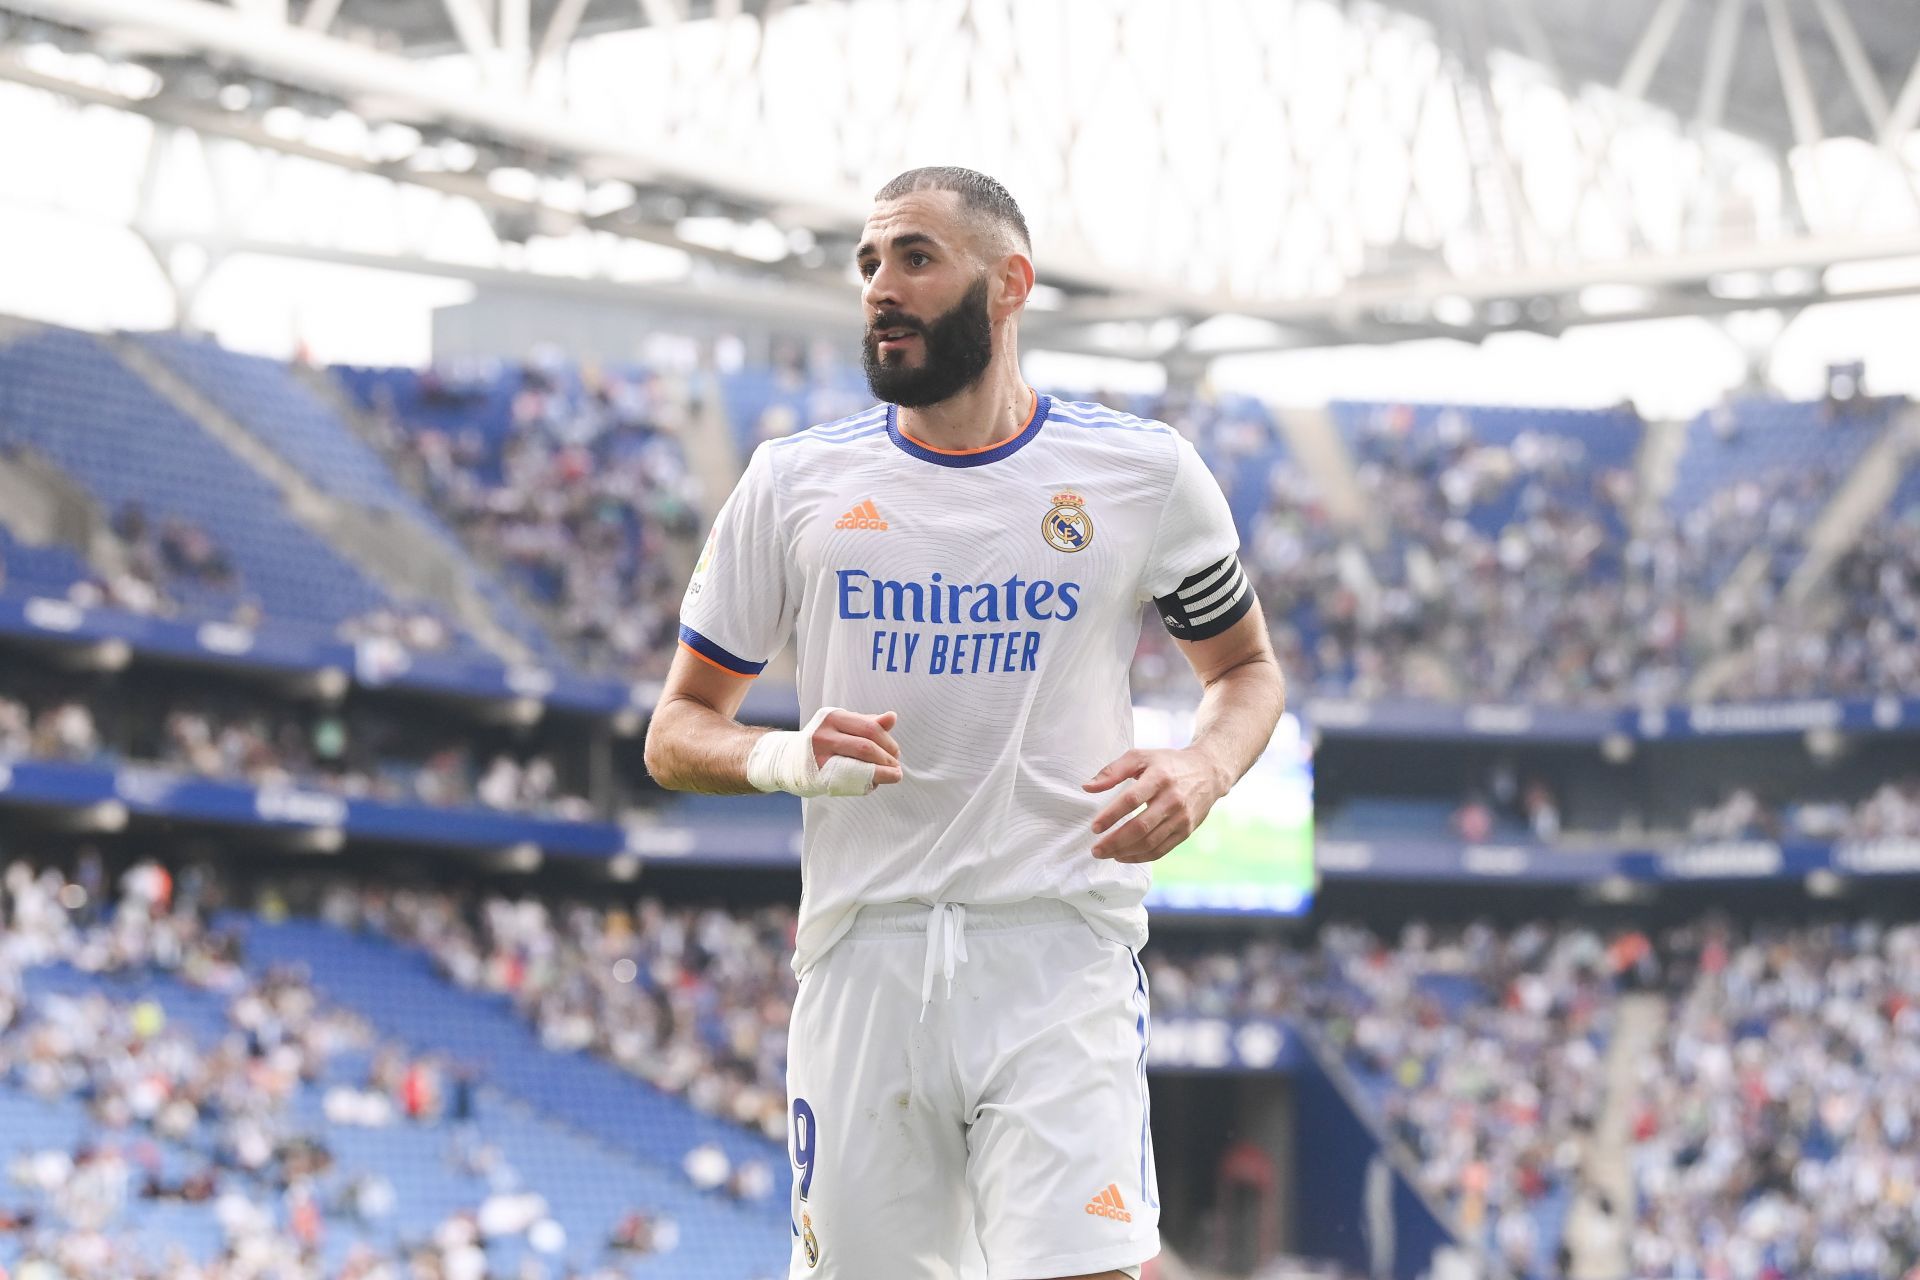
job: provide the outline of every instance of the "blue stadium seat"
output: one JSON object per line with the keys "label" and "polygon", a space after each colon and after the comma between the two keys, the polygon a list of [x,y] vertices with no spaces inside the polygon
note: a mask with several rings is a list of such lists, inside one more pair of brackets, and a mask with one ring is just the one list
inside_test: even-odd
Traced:
{"label": "blue stadium seat", "polygon": [[52,330],[0,348],[0,440],[33,446],[89,489],[108,512],[136,502],[151,516],[178,515],[205,529],[236,565],[247,591],[258,598],[268,619],[330,631],[344,619],[392,604],[383,591],[321,538],[292,519],[275,487],[131,373],[97,340],[76,332]]}
{"label": "blue stadium seat", "polygon": [[[568,1137],[559,1150],[602,1152],[597,1162],[569,1157],[567,1164],[580,1165],[577,1194],[612,1213],[606,1187],[620,1189],[619,1206],[643,1205],[672,1214],[683,1234],[735,1264],[768,1266],[786,1254],[788,1163],[783,1147],[710,1116],[589,1054],[556,1053],[541,1046],[537,1034],[504,998],[459,990],[435,974],[425,954],[306,920],[274,925],[245,920],[248,954],[255,964],[296,963],[306,967],[323,995],[364,1015],[382,1035],[477,1066],[491,1085],[525,1105],[524,1128],[505,1123],[501,1140],[518,1168],[541,1168],[562,1133]],[[704,1142],[716,1143],[734,1161],[765,1160],[776,1173],[776,1191],[763,1206],[742,1205],[695,1193],[677,1171],[687,1151]],[[610,1159],[625,1171],[616,1179],[604,1165]],[[555,1167],[551,1176],[572,1179],[565,1167]],[[695,1276],[694,1270],[672,1270],[669,1274]],[[596,1227],[603,1240],[611,1221]]]}
{"label": "blue stadium seat", "polygon": [[225,350],[212,342],[170,333],[150,333],[134,338],[232,418],[244,424],[320,489],[359,506],[400,514],[433,535],[464,567],[496,620],[540,657],[552,658],[552,643],[538,623],[526,613],[496,579],[473,560],[444,522],[402,486],[390,467],[332,408],[298,379],[284,362]]}
{"label": "blue stadium seat", "polygon": [[[566,1070],[565,1063],[590,1061],[543,1050],[522,1022],[497,1002],[462,994],[425,971],[415,954],[313,925],[256,926],[250,932],[255,967],[298,956],[343,990],[358,991],[370,980],[383,1033],[398,1025],[414,1050],[440,1049],[487,1068],[490,1083],[478,1091],[474,1138],[500,1151],[521,1189],[540,1193],[568,1238],[562,1261],[578,1269],[599,1261],[614,1225],[635,1208],[676,1220],[682,1238],[676,1252],[619,1263],[621,1272],[638,1280],[750,1280],[782,1271],[788,1247],[784,1183],[765,1204],[745,1205],[695,1190],[678,1169],[684,1150],[703,1138],[724,1137],[736,1158],[756,1156],[784,1169],[781,1148],[707,1118],[608,1066],[594,1076]],[[390,1248],[426,1238],[450,1213],[476,1208],[491,1188],[452,1159],[456,1135],[451,1124],[399,1122],[379,1129],[332,1124],[325,1118],[321,1097],[333,1082],[362,1082],[366,1053],[337,1057],[324,1079],[303,1084],[291,1104],[291,1121],[324,1144],[336,1162],[319,1186],[323,1202],[358,1174],[382,1174],[395,1188],[395,1212],[372,1226],[327,1217],[323,1252],[329,1268],[338,1268],[356,1242]],[[24,987],[30,1003],[103,995],[118,1002],[152,999],[164,1008],[169,1026],[207,1049],[230,1033],[223,998],[161,974],[101,975],[57,965],[29,970]],[[111,1141],[152,1141],[147,1134],[105,1134],[76,1098],[34,1098],[12,1083],[0,1083],[0,1166],[25,1152]],[[116,1235],[159,1257],[171,1249],[203,1261],[219,1253],[224,1237],[211,1205],[128,1200],[114,1228]],[[211,1132],[197,1135],[187,1147],[158,1142],[168,1177],[205,1167]],[[478,1014],[484,1041],[500,1034],[504,1018],[519,1035],[492,1057],[471,1052],[475,1038],[437,1034]],[[503,1275],[534,1254],[523,1237],[488,1242],[489,1265]],[[534,1098],[503,1087],[503,1077],[537,1082],[540,1061],[560,1065],[561,1085]],[[223,1179],[271,1206],[277,1193],[263,1182],[229,1170]],[[0,1236],[0,1266],[18,1259],[18,1240]],[[11,1188],[2,1203],[23,1208],[32,1198]],[[377,993],[391,989],[401,998],[387,1003]]]}
{"label": "blue stadium seat", "polygon": [[71,584],[92,577],[90,567],[73,549],[59,545],[35,546],[19,541],[4,524],[0,524],[0,565],[5,566],[4,590],[11,594],[59,597],[64,596]]}
{"label": "blue stadium seat", "polygon": [[1835,416],[1823,403],[1743,399],[1699,415],[1688,424],[1686,443],[1666,505],[1677,515],[1697,506],[1715,492],[1745,480],[1756,480],[1781,469],[1824,468],[1837,477],[1844,476],[1891,421],[1897,402],[1882,402]]}

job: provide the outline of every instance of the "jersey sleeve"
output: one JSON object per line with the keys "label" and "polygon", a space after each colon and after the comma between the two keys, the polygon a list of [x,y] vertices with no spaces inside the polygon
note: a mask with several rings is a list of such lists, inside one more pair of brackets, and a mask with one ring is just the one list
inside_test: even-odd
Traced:
{"label": "jersey sleeve", "polygon": [[775,478],[767,443],[757,447],[742,477],[720,511],[693,572],[681,605],[679,641],[705,661],[741,677],[755,677],[781,648],[793,627],[797,602],[789,580],[787,542],[779,517]]}
{"label": "jersey sleeve", "polygon": [[1225,495],[1191,443],[1176,435],[1174,473],[1141,581],[1140,598],[1153,600],[1163,621],[1174,638],[1191,641],[1208,638],[1226,630],[1254,605],[1254,593],[1237,558],[1239,542]]}

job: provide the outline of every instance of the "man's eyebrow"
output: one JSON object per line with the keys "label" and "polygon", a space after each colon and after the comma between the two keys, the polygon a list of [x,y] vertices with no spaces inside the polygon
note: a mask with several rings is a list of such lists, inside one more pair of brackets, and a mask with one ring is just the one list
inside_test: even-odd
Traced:
{"label": "man's eyebrow", "polygon": [[[931,235],[921,232],[907,232],[893,238],[890,243],[896,249],[919,245],[938,247],[938,243]],[[874,255],[878,250],[873,241],[861,242],[854,252],[855,261]]]}

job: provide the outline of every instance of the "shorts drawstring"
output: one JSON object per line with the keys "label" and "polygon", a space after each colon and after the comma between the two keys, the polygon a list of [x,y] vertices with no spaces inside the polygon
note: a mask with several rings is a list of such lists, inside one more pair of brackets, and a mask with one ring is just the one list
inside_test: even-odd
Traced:
{"label": "shorts drawstring", "polygon": [[937,954],[944,948],[944,974],[947,985],[947,997],[951,998],[953,981],[957,963],[964,963],[967,959],[964,929],[966,910],[961,903],[945,902],[935,904],[927,922],[927,948],[923,970],[921,1022],[923,1022],[932,997]]}

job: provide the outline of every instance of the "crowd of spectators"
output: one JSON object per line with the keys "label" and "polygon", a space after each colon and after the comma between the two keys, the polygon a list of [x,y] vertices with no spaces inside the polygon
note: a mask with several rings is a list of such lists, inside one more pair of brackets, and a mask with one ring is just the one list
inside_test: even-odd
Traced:
{"label": "crowd of spectators", "polygon": [[[1265,497],[1240,533],[1281,659],[1300,688],[1359,698],[1501,699],[1573,704],[1684,700],[1690,682],[1720,656],[1752,653],[1726,668],[1718,697],[1757,698],[1899,690],[1920,674],[1920,519],[1886,519],[1839,566],[1832,607],[1811,614],[1783,606],[1781,591],[1803,553],[1806,533],[1841,479],[1830,467],[1781,466],[1725,484],[1679,515],[1643,501],[1631,466],[1596,465],[1583,442],[1546,424],[1499,444],[1476,436],[1468,412],[1445,412],[1417,429],[1411,408],[1387,405],[1366,418],[1349,442],[1369,514],[1358,528],[1332,520],[1307,472],[1289,459],[1270,415],[1223,396],[1098,397],[1170,423],[1196,442],[1229,492],[1249,467],[1265,472]],[[549,605],[573,659],[591,668],[648,674],[668,652],[680,583],[660,545],[695,537],[706,515],[673,435],[687,418],[659,381],[571,371],[551,357],[527,365],[508,435],[497,445],[478,431],[391,430],[390,450],[462,529]],[[1135,688],[1148,695],[1182,686],[1190,678],[1173,644],[1149,625],[1136,658]],[[851,407],[844,380],[809,375],[815,419]],[[807,426],[781,396],[755,426],[763,437]]]}
{"label": "crowd of spectators", "polygon": [[1370,1088],[1390,1131],[1410,1156],[1422,1185],[1451,1211],[1469,1238],[1484,1240],[1517,1274],[1535,1274],[1557,1241],[1542,1238],[1539,1209],[1544,1199],[1569,1196],[1603,1097],[1603,1051],[1618,982],[1633,953],[1593,931],[1535,924],[1504,933],[1481,924],[1456,931],[1412,926],[1393,942],[1356,927],[1324,926],[1310,948],[1267,943],[1184,954],[1149,948],[1145,956],[1156,1013],[1228,1016],[1292,1015],[1315,1027]]}
{"label": "crowd of spectators", "polygon": [[[796,921],[793,909],[783,906],[742,913],[669,907],[652,898],[615,906],[551,905],[535,897],[473,899],[446,892],[373,889],[335,893],[323,913],[339,925],[372,929],[425,949],[441,972],[460,987],[506,994],[552,1050],[590,1050],[692,1105],[783,1140],[787,1131],[785,1072],[787,1024],[797,986],[789,965]],[[745,1169],[722,1171],[713,1182],[740,1180],[737,1192],[750,1195],[761,1174]],[[700,1157],[701,1180],[708,1180],[712,1156]]]}
{"label": "crowd of spectators", "polygon": [[415,726],[389,712],[368,707],[314,709],[225,698],[178,697],[148,724],[121,705],[119,736],[104,733],[96,709],[107,695],[65,691],[11,694],[0,688],[0,760],[27,759],[85,763],[152,765],[189,776],[267,788],[301,787],[347,797],[443,807],[473,807],[578,820],[591,820],[596,814],[589,800],[568,790],[550,753],[531,748],[485,749],[452,728],[421,737]]}
{"label": "crowd of spectators", "polygon": [[[1366,416],[1349,442],[1369,514],[1362,527],[1341,528],[1328,517],[1314,483],[1295,463],[1273,460],[1273,432],[1249,415],[1161,413],[1204,449],[1217,474],[1229,485],[1242,464],[1270,467],[1267,499],[1242,531],[1244,554],[1268,615],[1277,650],[1297,686],[1337,696],[1589,704],[1684,700],[1691,680],[1723,655],[1752,655],[1730,665],[1716,695],[1724,699],[1894,692],[1920,679],[1920,514],[1895,510],[1873,526],[1837,568],[1831,606],[1810,611],[1785,607],[1781,592],[1803,556],[1807,532],[1842,478],[1828,467],[1780,466],[1728,483],[1680,515],[1643,501],[1632,469],[1594,464],[1581,441],[1548,429],[1521,431],[1507,444],[1477,438],[1466,413],[1444,411],[1420,429],[1406,406],[1386,406]],[[1135,670],[1136,688],[1152,692],[1184,679],[1178,654],[1149,626]]]}
{"label": "crowd of spectators", "polygon": [[[1342,527],[1332,520],[1313,481],[1296,463],[1273,459],[1273,437],[1243,415],[1170,416],[1228,481],[1249,463],[1269,468],[1264,498],[1242,533],[1246,558],[1284,666],[1297,688],[1355,698],[1497,699],[1573,703],[1676,698],[1688,672],[1689,602],[1678,579],[1689,551],[1676,529],[1629,534],[1639,495],[1630,469],[1591,466],[1580,441],[1547,430],[1522,431],[1507,445],[1478,440],[1465,414],[1445,413],[1418,431],[1405,407],[1371,414],[1351,441],[1358,485],[1371,513],[1362,527]],[[1179,678],[1178,658],[1150,626],[1136,674],[1137,688]]]}
{"label": "crowd of spectators", "polygon": [[1887,780],[1859,801],[1815,800],[1778,807],[1765,801],[1752,787],[1734,787],[1719,801],[1694,812],[1688,835],[1697,840],[1716,841],[1800,839],[1830,841],[1865,841],[1889,839],[1920,839],[1920,775],[1907,775]]}
{"label": "crowd of spectators", "polygon": [[138,502],[125,502],[116,512],[111,527],[127,553],[129,571],[157,592],[167,583],[185,581],[213,589],[236,586],[239,575],[226,551],[200,526],[179,516],[169,515],[153,520]]}
{"label": "crowd of spectators", "polygon": [[423,374],[425,399],[442,407],[470,402],[474,409],[473,424],[457,428],[408,422],[389,400],[377,414],[382,451],[481,557],[502,570],[542,610],[566,660],[583,670],[632,678],[659,677],[671,657],[687,554],[703,532],[704,498],[678,440],[691,418],[690,404],[666,378],[611,369],[574,368],[552,352],[542,351],[520,368],[504,432],[493,436],[481,427],[485,383],[462,384],[443,373]]}
{"label": "crowd of spectators", "polygon": [[[1616,981],[1628,959],[1599,933],[1534,926],[1505,935],[1481,926],[1443,935],[1417,927],[1392,944],[1360,929],[1329,927],[1308,947],[1269,942],[1187,953],[1150,948],[1145,955],[1156,1011],[1164,1014],[1289,1015],[1310,1019],[1368,1082],[1432,1192],[1455,1209],[1463,1225],[1529,1265],[1543,1247],[1534,1210],[1545,1197],[1567,1193],[1601,1097],[1601,1053]],[[371,929],[423,948],[446,977],[463,987],[507,995],[553,1049],[594,1051],[701,1109],[780,1137],[785,1134],[784,1080],[787,1027],[795,986],[788,964],[795,920],[786,906],[743,912],[668,907],[654,900],[601,906],[370,887],[335,891],[323,911],[336,925]],[[689,1152],[687,1173],[699,1183],[753,1196],[752,1170],[727,1170],[722,1152]]]}
{"label": "crowd of spectators", "polygon": [[[179,516],[149,517],[140,503],[126,502],[115,512],[109,526],[118,544],[99,566],[70,555],[68,574],[78,573],[62,589],[65,600],[84,608],[112,608],[148,617],[172,617],[187,611],[247,623],[259,621],[258,603],[244,589],[238,573],[224,549],[200,526]],[[4,557],[0,555],[0,591],[8,585]]]}
{"label": "crowd of spectators", "polygon": [[0,761],[27,758],[68,762],[88,762],[102,756],[101,737],[92,712],[83,700],[63,699],[50,702],[37,713],[24,701],[0,693]]}
{"label": "crowd of spectators", "polygon": [[[1651,992],[1666,999],[1667,1016],[1643,1062],[1628,1064],[1634,1228],[1624,1236],[1635,1276],[1651,1280],[1854,1280],[1914,1274],[1920,1265],[1920,1036],[1920,927],[1870,924],[1737,927],[1709,916],[1653,935],[1570,924],[1408,926],[1395,938],[1336,923],[1296,940],[1158,942],[1143,955],[1157,1014],[1293,1017],[1347,1063],[1422,1185],[1466,1232],[1521,1275],[1551,1271],[1550,1225],[1575,1197],[1607,1096],[1606,1051],[1626,992]],[[332,1055],[355,1048],[368,1062],[358,1082],[332,1082],[324,1109],[332,1124],[426,1123],[471,1114],[470,1080],[446,1065],[381,1046],[292,975],[248,976],[231,944],[200,925],[207,882],[143,864],[128,873],[108,911],[97,867],[75,879],[14,864],[0,885],[0,1081],[45,1096],[84,1097],[94,1117],[133,1137],[88,1151],[37,1153],[15,1163],[51,1218],[0,1223],[77,1262],[72,1277],[125,1273],[97,1233],[134,1194],[219,1203],[239,1192],[255,1202],[221,1217],[297,1253],[334,1219],[387,1212],[393,1189],[342,1179],[323,1143],[288,1120],[289,1091],[327,1076]],[[788,907],[724,910],[669,906],[649,898],[609,905],[336,882],[321,904],[326,919],[421,947],[452,983],[508,997],[555,1052],[593,1051],[705,1112],[784,1138],[784,1076],[794,914]],[[232,1034],[212,1051],[184,1043],[155,1003],[23,998],[24,969],[57,961],[96,972],[157,967],[226,997]],[[684,1174],[698,1188],[752,1200],[771,1194],[774,1171],[704,1144],[685,1153]],[[604,1243],[617,1254],[672,1248],[674,1224],[637,1210]],[[164,1174],[139,1144],[177,1143],[194,1131],[214,1135],[204,1163]],[[485,1213],[453,1225],[437,1248],[461,1250],[485,1234]]]}
{"label": "crowd of spectators", "polygon": [[[1735,946],[1706,926],[1689,926],[1660,937],[1537,923],[1509,930],[1412,926],[1392,942],[1359,928],[1325,925],[1311,942],[1149,949],[1144,957],[1159,1014],[1288,1015],[1310,1023],[1356,1072],[1427,1188],[1466,1230],[1519,1272],[1540,1272],[1557,1241],[1542,1236],[1543,1206],[1570,1202],[1605,1097],[1604,1054],[1621,991],[1675,982],[1677,1018],[1641,1084],[1650,1094],[1636,1118],[1636,1165],[1647,1207],[1633,1247],[1637,1275],[1762,1280],[1904,1274],[1920,1236],[1887,1235],[1884,1210],[1869,1225],[1862,1205],[1897,1190],[1904,1233],[1919,1221],[1920,1161],[1905,1108],[1821,1091],[1920,1071],[1894,1048],[1920,1013],[1920,930],[1820,932]],[[426,949],[453,982],[508,995],[553,1048],[593,1050],[709,1112],[780,1135],[793,912],[783,907],[747,912],[670,908],[651,900],[608,908],[382,889],[338,892],[326,910],[337,923],[380,930]],[[701,1185],[756,1195],[747,1171],[729,1171],[719,1150],[689,1152],[686,1172]],[[1785,1240],[1806,1251],[1796,1264],[1749,1268],[1740,1258],[1781,1257]]]}
{"label": "crowd of spectators", "polygon": [[1920,928],[1869,923],[1742,929],[1709,922],[1674,931],[1662,940],[1674,990],[1658,1052],[1639,1066],[1632,1152],[1640,1215],[1630,1240],[1634,1276],[1652,1280],[1871,1280],[1920,1274],[1920,1148],[1915,1112],[1920,1076]]}
{"label": "crowd of spectators", "polygon": [[1834,567],[1832,597],[1799,607],[1756,610],[1743,637],[1749,655],[1720,692],[1726,699],[1825,696],[1905,695],[1920,685],[1920,498],[1911,505],[1894,505],[1873,522]]}
{"label": "crowd of spectators", "polygon": [[[143,616],[211,618],[254,629],[267,621],[258,598],[249,592],[227,551],[200,525],[176,515],[151,516],[140,502],[126,501],[116,509],[109,524],[117,545],[105,568],[77,560],[84,572],[64,587],[64,599],[83,608],[110,608]],[[462,640],[458,632],[439,611],[421,602],[377,608],[342,620],[334,630],[334,638],[350,642],[384,640],[418,653],[448,652]],[[7,583],[4,557],[0,557],[0,591]]]}
{"label": "crowd of spectators", "polygon": [[1737,786],[1732,788],[1717,802],[1697,809],[1689,821],[1688,836],[1697,841],[1739,841],[1777,838],[1779,831],[1778,815],[1751,787]]}
{"label": "crowd of spectators", "polygon": [[1415,924],[1391,945],[1363,930],[1325,926],[1310,949],[1269,943],[1145,956],[1157,1012],[1300,1016],[1346,1056],[1429,1189],[1516,1274],[1556,1274],[1541,1255],[1539,1203],[1574,1186],[1605,1100],[1604,1049],[1624,992],[1647,991],[1664,999],[1664,1019],[1645,1058],[1629,1064],[1629,1156],[1637,1206],[1619,1235],[1637,1280],[1883,1280],[1920,1275],[1920,926],[1859,921],[1822,925],[1738,925],[1710,916],[1650,935],[1628,929],[1608,936],[1569,923],[1442,932]]}
{"label": "crowd of spectators", "polygon": [[[139,863],[126,872],[109,904],[96,863],[75,880],[16,861],[0,882],[0,1088],[44,1103],[83,1103],[89,1123],[77,1146],[12,1151],[6,1172],[13,1190],[0,1214],[0,1235],[20,1280],[245,1280],[268,1276],[403,1280],[478,1280],[494,1271],[486,1246],[505,1238],[522,1237],[530,1250],[519,1276],[558,1275],[566,1234],[481,1126],[470,1071],[378,1040],[362,1020],[326,1003],[295,971],[251,975],[241,964],[238,941],[204,923],[211,883],[197,872],[175,879],[156,862]],[[388,1228],[400,1193],[380,1169],[343,1165],[298,1099],[318,1089],[327,1126],[380,1127],[403,1124],[447,1129],[447,1168],[480,1186],[472,1204],[455,1209],[421,1238],[401,1238]],[[53,963],[100,975],[164,975],[223,1000],[227,1026],[212,1045],[172,1021],[164,1001],[149,994],[120,998],[106,982],[83,994],[26,997],[26,972]],[[222,1250],[213,1258],[193,1258],[183,1249],[154,1250],[125,1229],[142,1201],[206,1206],[221,1230]],[[607,1260],[592,1276],[623,1276],[622,1260],[676,1249],[679,1229],[669,1216],[637,1209],[604,1242]],[[336,1266],[323,1265],[322,1246],[333,1233],[352,1243]]]}
{"label": "crowd of spectators", "polygon": [[459,633],[437,610],[416,604],[408,606],[381,607],[344,619],[335,629],[335,638],[354,644],[384,640],[414,653],[444,653],[454,648],[460,639]]}
{"label": "crowd of spectators", "polygon": [[360,707],[351,713],[252,710],[218,713],[191,707],[168,713],[155,763],[198,776],[247,783],[259,787],[299,785],[348,797],[445,807],[459,806],[587,820],[594,816],[590,802],[565,790],[552,759],[541,751],[478,751],[468,739],[448,732],[437,735],[435,747],[407,750],[405,726],[388,717]]}
{"label": "crowd of spectators", "polygon": [[1681,628],[1641,561],[1652,557],[1625,534],[1637,495],[1631,470],[1592,467],[1579,440],[1542,431],[1523,431],[1508,445],[1478,441],[1463,414],[1441,414],[1430,431],[1410,431],[1406,415],[1374,415],[1354,442],[1358,482],[1381,518],[1381,543],[1363,558],[1369,588],[1329,667],[1352,697],[1487,697],[1571,703],[1674,695]]}
{"label": "crowd of spectators", "polygon": [[[1895,839],[1920,839],[1920,775],[1903,774],[1887,779],[1858,799],[1791,797],[1774,801],[1753,785],[1731,785],[1712,802],[1697,806],[1671,829],[1662,826],[1655,839],[1703,843],[1796,840],[1827,843]],[[1563,832],[1560,806],[1551,785],[1541,778],[1524,779],[1505,764],[1491,770],[1485,783],[1466,790],[1447,820],[1451,833],[1466,843],[1527,837],[1552,844]],[[1623,824],[1614,835],[1593,827],[1575,833],[1587,839],[1616,839],[1629,828]],[[1416,818],[1418,834],[1433,835],[1434,820]],[[1643,842],[1649,835],[1636,828],[1632,838]],[[1627,814],[1621,823],[1638,823],[1638,815]]]}
{"label": "crowd of spectators", "polygon": [[[1804,554],[1806,533],[1842,478],[1829,466],[1783,465],[1728,482],[1679,514],[1644,500],[1632,465],[1598,464],[1584,443],[1548,420],[1499,442],[1475,433],[1470,410],[1423,416],[1404,404],[1366,413],[1347,438],[1367,512],[1355,526],[1334,519],[1263,406],[1206,393],[1101,398],[1170,423],[1196,442],[1229,492],[1265,488],[1264,500],[1243,511],[1243,555],[1266,609],[1278,653],[1297,689],[1367,699],[1509,700],[1567,704],[1680,701],[1704,672],[1721,700],[1901,692],[1920,679],[1920,513],[1896,510],[1874,524],[1835,569],[1833,592],[1788,608],[1782,588]],[[696,413],[683,380],[581,364],[542,348],[517,367],[435,368],[420,373],[414,421],[385,387],[373,394],[383,452],[479,554],[539,608],[560,660],[584,672],[658,679],[673,656],[677,606],[695,546],[712,511],[680,444]],[[193,523],[127,503],[113,514],[124,567],[73,584],[74,600],[166,615],[190,605],[250,625],[262,621],[227,552]],[[761,434],[786,432],[865,403],[843,368],[820,373],[791,352],[774,377],[795,380],[757,425]],[[429,606],[385,607],[342,622],[337,635],[439,653],[471,641]],[[1173,643],[1149,625],[1136,658],[1135,689],[1148,696],[1184,687],[1190,677]]]}
{"label": "crowd of spectators", "polygon": [[1551,783],[1539,776],[1523,776],[1510,760],[1500,760],[1487,770],[1483,784],[1469,789],[1449,821],[1454,834],[1471,843],[1481,843],[1503,833],[1526,831],[1542,843],[1552,843],[1562,832],[1561,804]]}

